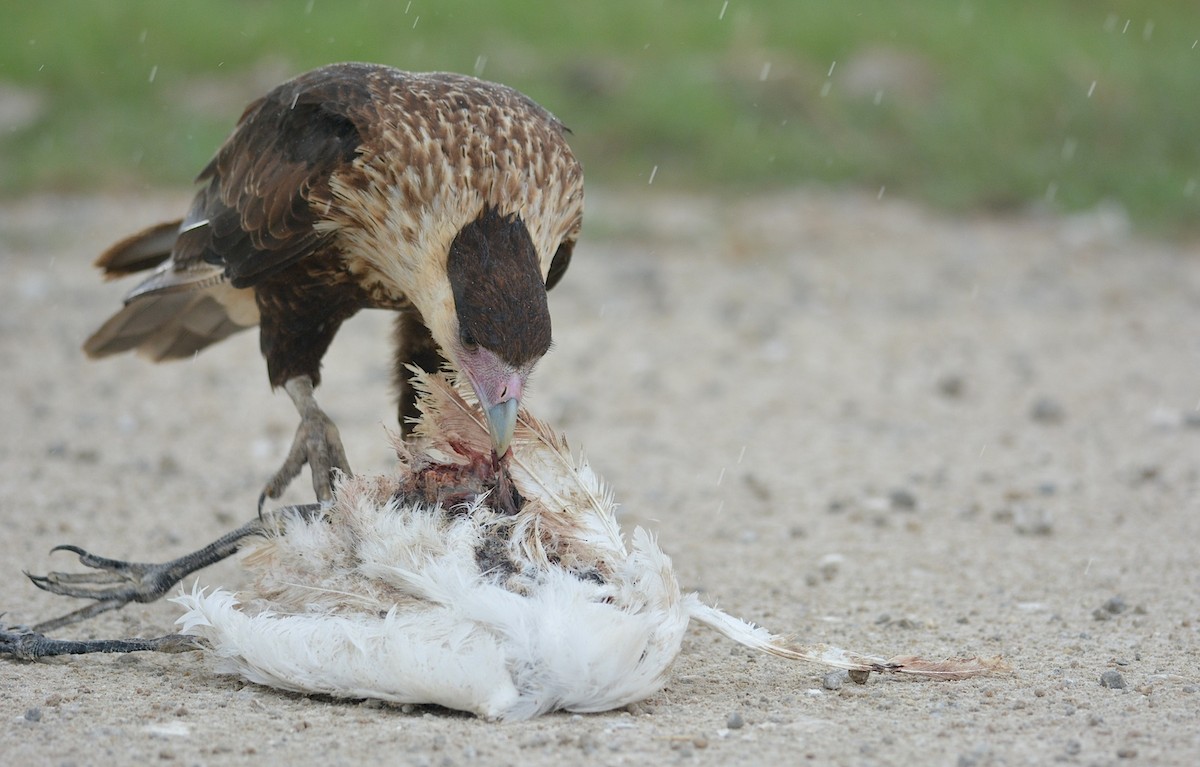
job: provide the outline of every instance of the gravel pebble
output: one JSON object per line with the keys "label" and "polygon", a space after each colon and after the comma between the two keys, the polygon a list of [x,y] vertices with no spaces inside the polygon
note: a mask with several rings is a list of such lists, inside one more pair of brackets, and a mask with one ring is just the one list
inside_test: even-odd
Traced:
{"label": "gravel pebble", "polygon": [[893,490],[889,495],[889,504],[891,509],[903,511],[912,511],[916,509],[917,505],[917,498],[913,493],[902,488]]}
{"label": "gravel pebble", "polygon": [[31,722],[39,722],[42,718],[42,713],[40,707],[34,707],[26,710],[24,714],[24,720]]}
{"label": "gravel pebble", "polygon": [[1123,598],[1119,596],[1113,596],[1106,601],[1103,606],[1103,609],[1112,614],[1119,614],[1123,612],[1129,607]]}
{"label": "gravel pebble", "polygon": [[1112,689],[1125,689],[1127,685],[1122,675],[1117,670],[1110,670],[1103,673],[1100,677],[1100,682],[1101,686]]}
{"label": "gravel pebble", "polygon": [[965,392],[966,382],[961,376],[953,374],[949,374],[940,378],[937,383],[937,389],[940,394],[946,398],[955,399],[961,398]]}
{"label": "gravel pebble", "polygon": [[1047,397],[1042,397],[1035,401],[1030,411],[1030,417],[1036,422],[1044,424],[1056,424],[1060,423],[1064,420],[1065,414],[1063,407],[1057,401]]}
{"label": "gravel pebble", "polygon": [[729,714],[726,721],[726,727],[731,730],[735,730],[743,728],[745,724],[744,720],[740,712],[734,712]]}
{"label": "gravel pebble", "polygon": [[825,689],[830,690],[837,690],[841,688],[848,675],[845,670],[837,670],[829,673],[824,676],[822,684]]}

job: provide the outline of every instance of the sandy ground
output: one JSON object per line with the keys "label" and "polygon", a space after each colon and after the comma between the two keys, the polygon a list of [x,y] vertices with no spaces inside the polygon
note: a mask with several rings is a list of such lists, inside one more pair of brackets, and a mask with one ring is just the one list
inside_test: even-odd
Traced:
{"label": "sandy ground", "polygon": [[[197,655],[92,657],[37,663],[0,661],[0,752],[6,765],[147,764],[606,764],[1196,764],[1200,759],[1200,351],[1194,331],[1200,309],[1200,252],[1132,238],[1112,211],[1071,219],[947,219],[889,199],[798,192],[723,205],[708,199],[591,197],[588,229],[567,279],[551,296],[557,346],[538,371],[530,406],[585,449],[624,503],[624,524],[655,528],[685,587],[775,630],[868,653],[1006,656],[1015,672],[955,683],[872,677],[867,685],[825,684],[826,669],[749,654],[703,628],[690,632],[667,689],[643,704],[599,716],[551,715],[529,723],[495,724],[437,709],[403,709],[286,695],[211,673]],[[0,607],[9,623],[32,623],[72,608],[20,576],[73,565],[53,544],[78,543],[106,555],[154,562],[191,550],[249,518],[262,483],[285,453],[296,420],[288,400],[269,392],[253,332],[239,336],[189,362],[154,367],[134,357],[88,363],[78,347],[129,286],[101,284],[88,264],[110,240],[183,209],[184,197],[157,199],[43,199],[0,206],[0,526]],[[340,425],[357,471],[386,471],[391,464],[382,424],[391,424],[386,316],[368,314],[347,325],[328,359],[321,401]],[[169,633],[177,606],[133,606],[72,630],[73,637]],[[200,574],[205,583],[243,584],[236,561]],[[1100,685],[1109,671],[1119,672],[1124,690]]]}

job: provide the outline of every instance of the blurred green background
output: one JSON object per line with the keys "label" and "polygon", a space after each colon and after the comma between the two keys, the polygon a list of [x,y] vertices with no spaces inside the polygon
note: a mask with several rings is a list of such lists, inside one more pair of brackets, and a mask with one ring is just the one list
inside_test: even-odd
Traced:
{"label": "blurred green background", "polygon": [[735,194],[815,183],[879,191],[956,211],[1084,210],[1104,201],[1120,203],[1142,229],[1165,234],[1195,233],[1200,218],[1200,4],[1175,0],[854,0],[594,0],[587,2],[383,0],[244,0],[80,2],[1,0],[0,13],[0,195],[185,186],[211,155],[251,98],[300,71],[336,60],[370,60],[416,70],[447,69],[505,82],[531,95],[574,128],[572,142],[594,184]]}

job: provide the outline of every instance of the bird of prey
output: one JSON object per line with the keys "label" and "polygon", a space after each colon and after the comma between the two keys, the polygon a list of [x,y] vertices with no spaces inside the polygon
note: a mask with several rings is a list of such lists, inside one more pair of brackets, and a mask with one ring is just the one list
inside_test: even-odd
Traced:
{"label": "bird of prey", "polygon": [[402,429],[417,415],[408,366],[434,371],[445,361],[467,378],[485,412],[496,458],[506,455],[527,378],[552,342],[546,293],[564,274],[580,231],[583,206],[583,172],[564,138],[565,128],[553,115],[513,88],[449,73],[410,73],[379,65],[347,63],[324,66],[284,83],[249,105],[231,135],[198,177],[201,187],[184,218],[154,226],[113,245],[96,262],[108,278],[149,270],[150,274],[127,297],[124,307],[89,338],[83,349],[93,358],[133,349],[154,360],[185,358],[239,330],[258,325],[270,383],[286,390],[302,418],[286,461],[266,485],[262,497],[277,498],[307,462],[318,500],[331,500],[331,473],[350,470],[337,428],[314,399],[322,358],[343,321],[364,307],[396,310],[394,373]]}

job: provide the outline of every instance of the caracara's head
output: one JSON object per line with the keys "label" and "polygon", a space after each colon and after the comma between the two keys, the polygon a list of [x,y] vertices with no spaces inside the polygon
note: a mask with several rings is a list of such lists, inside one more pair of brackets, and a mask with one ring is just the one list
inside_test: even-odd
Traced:
{"label": "caracara's head", "polygon": [[446,270],[453,297],[455,333],[449,338],[437,339],[454,365],[468,378],[488,418],[492,441],[498,455],[506,453],[513,433],[519,402],[532,369],[551,346],[551,323],[539,258],[525,223],[517,215],[505,216],[486,205],[479,216],[460,230],[450,246]]}

